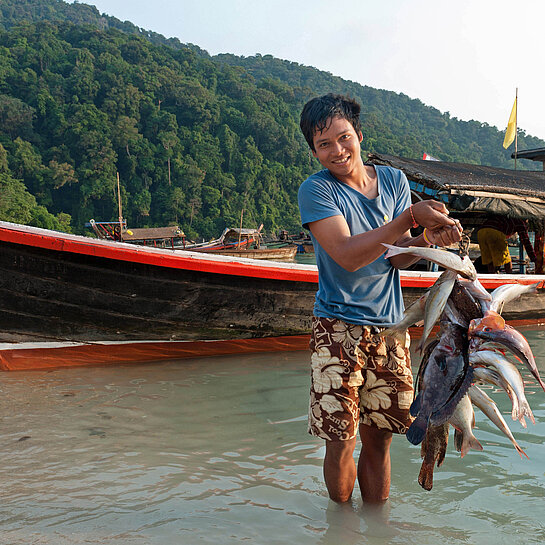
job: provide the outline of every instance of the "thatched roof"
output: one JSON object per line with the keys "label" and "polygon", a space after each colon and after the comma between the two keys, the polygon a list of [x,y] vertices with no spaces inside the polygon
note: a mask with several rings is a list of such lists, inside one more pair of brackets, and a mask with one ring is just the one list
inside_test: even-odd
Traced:
{"label": "thatched roof", "polygon": [[540,197],[545,198],[545,174],[540,171],[522,171],[469,164],[409,159],[383,154],[369,154],[369,161],[375,164],[385,164],[401,169],[406,175],[408,179],[424,183],[428,187],[437,190],[461,189],[467,191],[484,191]]}
{"label": "thatched roof", "polygon": [[222,242],[229,240],[234,240],[239,238],[243,239],[252,238],[259,238],[262,226],[258,229],[248,228],[225,228],[223,232],[218,240]]}
{"label": "thatched roof", "polygon": [[169,227],[149,228],[135,228],[122,231],[122,240],[126,242],[137,241],[156,240],[160,240],[176,238],[182,238],[184,235],[181,229],[177,226],[167,226]]}
{"label": "thatched roof", "polygon": [[545,173],[536,171],[520,171],[470,164],[410,159],[384,154],[369,154],[369,163],[392,166],[403,171],[409,180],[412,191],[424,198],[434,198],[445,201],[451,210],[455,210],[462,214],[500,214],[515,218],[535,220],[545,218]]}
{"label": "thatched roof", "polygon": [[512,158],[520,158],[532,160],[540,162],[545,163],[545,148],[534,148],[536,149],[524,150],[518,150],[517,152],[513,152],[511,155]]}

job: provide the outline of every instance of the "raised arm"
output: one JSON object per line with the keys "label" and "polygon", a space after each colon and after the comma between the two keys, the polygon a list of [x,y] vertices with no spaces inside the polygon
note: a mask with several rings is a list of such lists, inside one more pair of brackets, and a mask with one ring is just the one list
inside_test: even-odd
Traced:
{"label": "raised arm", "polygon": [[[420,225],[427,228],[428,238],[431,243],[442,245],[444,241],[449,244],[460,240],[460,231],[457,222],[448,216],[448,212],[444,205],[436,201],[429,200],[419,202],[413,205],[411,210],[407,209],[387,224],[371,231],[355,235],[351,235],[349,228],[345,219],[339,215],[330,217],[310,223],[309,228],[320,245],[337,264],[349,271],[355,271],[373,262],[386,251],[381,243],[409,245],[427,245],[422,236],[411,238],[409,229],[413,224],[413,218]],[[393,266],[400,267],[406,266],[414,262],[414,258],[407,258],[403,256],[397,256],[391,260]]]}

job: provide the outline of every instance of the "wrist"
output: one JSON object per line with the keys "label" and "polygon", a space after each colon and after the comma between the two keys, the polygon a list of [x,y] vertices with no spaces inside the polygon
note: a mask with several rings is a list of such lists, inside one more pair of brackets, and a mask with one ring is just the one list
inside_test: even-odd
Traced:
{"label": "wrist", "polygon": [[419,227],[419,225],[415,218],[413,211],[413,206],[412,203],[408,209],[409,211],[410,220],[412,229],[415,229]]}
{"label": "wrist", "polygon": [[427,246],[431,246],[434,244],[429,240],[427,232],[427,228],[424,228],[424,229],[421,235],[422,239]]}

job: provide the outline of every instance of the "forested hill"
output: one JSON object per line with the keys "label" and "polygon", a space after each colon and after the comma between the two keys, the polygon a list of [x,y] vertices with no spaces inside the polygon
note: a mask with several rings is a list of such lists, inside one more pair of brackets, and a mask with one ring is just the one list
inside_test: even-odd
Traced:
{"label": "forested hill", "polygon": [[114,17],[102,14],[95,6],[78,2],[70,4],[62,0],[0,0],[0,29],[7,30],[25,23],[34,23],[42,21],[59,22],[69,22],[80,25],[89,24],[97,27],[102,30],[111,29],[116,29],[128,34],[138,35],[157,45],[166,45],[175,49],[190,48],[204,56],[209,56],[207,52],[193,44],[183,43],[177,38],[168,38],[158,33],[138,27],[129,21],[122,21]]}
{"label": "forested hill", "polygon": [[[195,45],[187,45],[101,14],[94,7],[51,0],[0,0],[0,82],[0,219],[81,233],[87,220],[116,220],[116,173],[121,179],[123,212],[131,227],[179,224],[190,237],[214,238],[227,226],[237,226],[244,208],[245,226],[256,227],[263,222],[268,233],[280,229],[299,230],[296,192],[301,181],[320,165],[309,159],[307,147],[298,129],[298,114],[306,99],[328,91],[348,93],[363,103],[364,150],[421,158],[424,151],[441,159],[510,167],[509,152],[502,149],[503,133],[478,121],[462,122],[406,96],[362,86],[311,68],[266,56],[243,58],[227,55],[212,57]],[[545,146],[545,142],[520,133],[520,149]]]}
{"label": "forested hill", "polygon": [[[224,54],[212,57],[216,60],[235,66],[242,66],[257,79],[275,77],[295,88],[310,89],[313,95],[337,92],[349,95],[359,100],[362,105],[362,118],[364,129],[364,139],[362,146],[365,153],[376,151],[411,158],[421,158],[424,152],[444,161],[463,162],[513,169],[514,160],[510,158],[513,148],[506,150],[502,146],[505,133],[492,126],[475,120],[463,121],[451,116],[406,95],[361,85],[351,81],[344,80],[329,73],[270,56],[272,55],[245,57]],[[520,128],[518,133],[519,149],[530,149],[544,146],[545,141],[527,134]],[[521,169],[540,170],[541,166],[531,161],[518,161]]]}

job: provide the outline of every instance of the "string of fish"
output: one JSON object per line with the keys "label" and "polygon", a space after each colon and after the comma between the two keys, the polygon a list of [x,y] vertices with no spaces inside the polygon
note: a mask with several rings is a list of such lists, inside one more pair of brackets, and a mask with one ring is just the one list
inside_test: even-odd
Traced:
{"label": "string of fish", "polygon": [[[403,339],[409,326],[423,324],[423,333],[417,348],[422,357],[415,383],[416,396],[410,408],[414,420],[405,435],[412,444],[420,444],[423,461],[418,480],[423,489],[432,490],[434,465],[441,466],[446,454],[450,426],[454,427],[454,446],[464,457],[470,449],[484,450],[474,433],[475,421],[474,405],[479,408],[509,439],[521,457],[527,456],[514,437],[496,404],[477,384],[489,383],[505,391],[512,402],[511,418],[526,427],[526,418],[536,423],[525,394],[523,379],[517,367],[508,357],[513,356],[517,363],[525,366],[545,392],[545,384],[540,377],[532,351],[525,337],[516,329],[506,323],[501,314],[505,305],[525,294],[535,293],[538,285],[506,284],[489,293],[479,281],[473,264],[467,255],[461,256],[451,251],[434,248],[407,247],[403,248],[384,244],[388,249],[385,258],[401,254],[409,254],[435,263],[445,269],[431,288],[421,297],[406,309],[403,319],[397,324],[383,331],[381,335],[392,335]],[[440,327],[437,336],[426,344],[437,321]]]}

